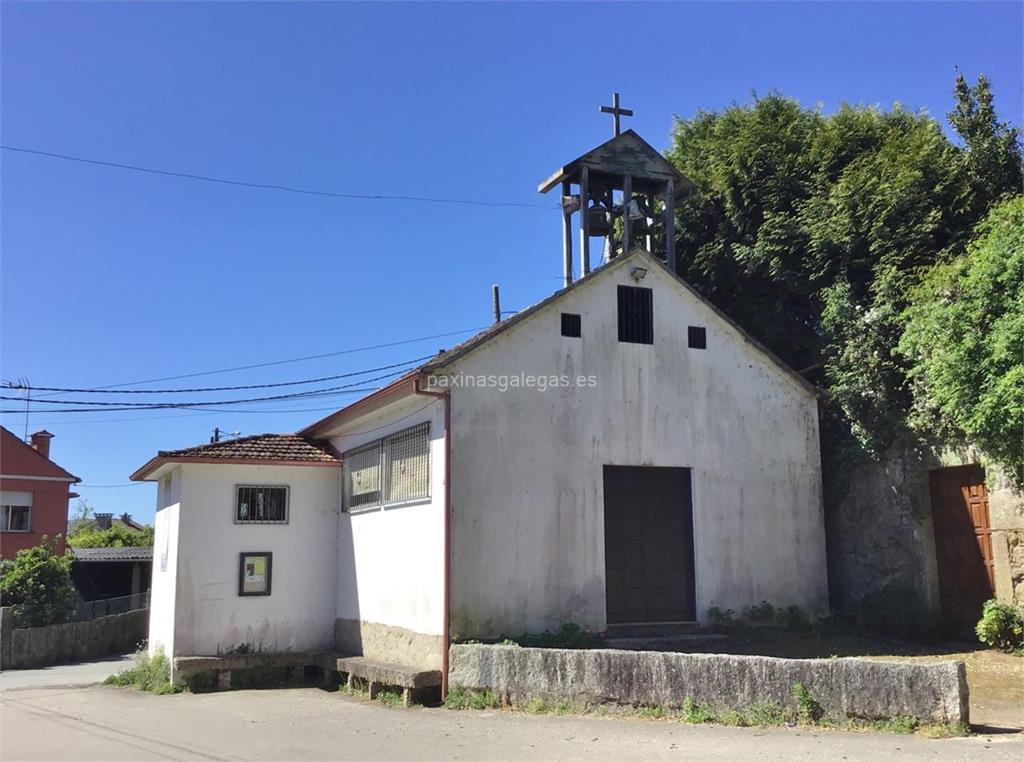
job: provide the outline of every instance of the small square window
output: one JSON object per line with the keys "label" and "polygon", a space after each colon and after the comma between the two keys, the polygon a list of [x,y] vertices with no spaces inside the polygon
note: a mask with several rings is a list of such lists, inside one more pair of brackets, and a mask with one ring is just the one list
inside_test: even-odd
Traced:
{"label": "small square window", "polygon": [[702,326],[688,326],[688,347],[696,349],[706,349],[707,345],[706,328]]}
{"label": "small square window", "polygon": [[561,313],[561,336],[578,338],[581,337],[581,317],[579,314],[565,313]]}

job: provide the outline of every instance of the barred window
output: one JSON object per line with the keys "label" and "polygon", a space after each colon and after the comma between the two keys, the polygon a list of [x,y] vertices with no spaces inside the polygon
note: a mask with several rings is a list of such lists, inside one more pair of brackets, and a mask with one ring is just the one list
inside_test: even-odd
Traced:
{"label": "barred window", "polygon": [[236,523],[284,524],[288,522],[288,486],[272,486],[238,485],[236,489],[236,506],[235,519]]}
{"label": "barred window", "polygon": [[343,454],[344,472],[344,506],[346,510],[358,510],[400,504],[430,497],[429,459],[429,421],[396,433]]}

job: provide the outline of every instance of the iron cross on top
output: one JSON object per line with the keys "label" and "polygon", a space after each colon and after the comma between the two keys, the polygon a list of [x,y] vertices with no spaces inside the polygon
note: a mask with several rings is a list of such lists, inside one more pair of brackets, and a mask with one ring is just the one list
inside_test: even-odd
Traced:
{"label": "iron cross on top", "polygon": [[612,97],[613,105],[600,107],[600,113],[613,114],[613,135],[617,137],[620,133],[620,116],[630,117],[634,115],[631,109],[620,108],[619,101],[619,93],[615,92]]}

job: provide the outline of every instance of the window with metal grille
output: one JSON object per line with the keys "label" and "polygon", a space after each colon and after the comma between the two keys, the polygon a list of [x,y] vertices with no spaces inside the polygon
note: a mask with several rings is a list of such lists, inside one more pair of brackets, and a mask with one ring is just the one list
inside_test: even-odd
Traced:
{"label": "window with metal grille", "polygon": [[688,347],[696,349],[706,349],[707,343],[706,328],[702,326],[688,326]]}
{"label": "window with metal grille", "polygon": [[581,317],[579,314],[565,313],[561,313],[561,335],[565,337],[581,337]]}
{"label": "window with metal grille", "polygon": [[429,459],[429,421],[394,434],[343,454],[344,488],[344,506],[346,510],[355,511],[399,504],[430,498]]}
{"label": "window with metal grille", "polygon": [[236,485],[236,505],[235,522],[240,523],[284,524],[288,522],[288,486]]}
{"label": "window with metal grille", "polygon": [[653,291],[647,288],[619,285],[618,290],[618,338],[620,342],[648,344],[653,344]]}

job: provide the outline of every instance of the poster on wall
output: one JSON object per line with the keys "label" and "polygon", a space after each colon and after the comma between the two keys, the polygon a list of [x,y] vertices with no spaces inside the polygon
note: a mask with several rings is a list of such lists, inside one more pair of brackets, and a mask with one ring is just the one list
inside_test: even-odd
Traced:
{"label": "poster on wall", "polygon": [[268,552],[242,552],[240,556],[239,587],[239,596],[245,596],[271,595],[272,553]]}

